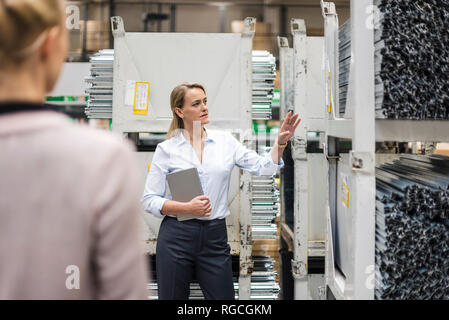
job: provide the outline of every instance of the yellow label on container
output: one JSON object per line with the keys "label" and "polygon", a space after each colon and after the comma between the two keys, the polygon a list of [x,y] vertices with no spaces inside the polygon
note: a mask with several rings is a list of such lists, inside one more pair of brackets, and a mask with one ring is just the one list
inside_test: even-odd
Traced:
{"label": "yellow label on container", "polygon": [[136,81],[135,86],[134,98],[133,111],[134,114],[147,115],[148,111],[149,99],[149,95],[150,83],[148,82],[142,82]]}
{"label": "yellow label on container", "polygon": [[332,86],[331,88],[332,83],[331,72],[328,72],[328,80],[329,94],[329,98],[328,113],[331,113],[332,111],[332,105],[331,107],[332,99]]}
{"label": "yellow label on container", "polygon": [[341,191],[342,197],[341,195],[341,200],[344,206],[345,205],[348,209],[349,207],[349,188],[343,180],[342,182],[341,187]]}
{"label": "yellow label on container", "polygon": [[280,186],[280,179],[279,178],[275,178],[276,183],[279,188]]}

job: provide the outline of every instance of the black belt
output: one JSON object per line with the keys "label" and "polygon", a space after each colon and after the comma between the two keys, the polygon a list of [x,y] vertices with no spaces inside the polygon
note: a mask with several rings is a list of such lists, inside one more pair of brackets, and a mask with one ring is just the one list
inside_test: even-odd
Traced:
{"label": "black belt", "polygon": [[9,102],[0,102],[0,115],[3,114],[32,111],[45,111],[52,110],[52,108],[48,105],[47,105],[40,103],[25,102],[15,101],[11,101]]}
{"label": "black belt", "polygon": [[[225,219],[219,219],[203,220],[197,219],[196,218],[192,219],[183,221],[180,221],[178,222],[185,223],[202,224],[204,224],[203,225],[212,223],[217,222],[225,221]],[[172,219],[178,221],[178,219],[174,217],[169,216],[165,216],[166,219]]]}

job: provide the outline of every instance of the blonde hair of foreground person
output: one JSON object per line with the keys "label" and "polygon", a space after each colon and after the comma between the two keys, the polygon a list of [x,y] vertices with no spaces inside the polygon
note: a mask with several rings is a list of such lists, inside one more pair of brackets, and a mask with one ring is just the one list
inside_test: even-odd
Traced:
{"label": "blonde hair of foreground person", "polygon": [[46,32],[53,27],[62,26],[63,20],[62,2],[59,0],[0,0],[0,68],[20,66],[24,61],[41,43],[45,38]]}
{"label": "blonde hair of foreground person", "polygon": [[[39,85],[39,95],[44,95],[52,89],[55,84],[60,73],[67,50],[67,33],[64,23],[63,0],[0,0],[0,84],[5,94],[11,98],[12,91],[8,84],[12,76],[25,87],[33,80],[33,86]],[[26,98],[33,93],[26,90],[22,90],[20,98]]]}

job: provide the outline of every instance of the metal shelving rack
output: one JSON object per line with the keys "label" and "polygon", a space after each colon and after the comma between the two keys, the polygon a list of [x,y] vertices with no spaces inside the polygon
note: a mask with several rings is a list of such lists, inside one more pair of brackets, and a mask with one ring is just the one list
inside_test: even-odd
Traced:
{"label": "metal shelving rack", "polygon": [[[327,144],[326,151],[329,158],[329,200],[330,211],[327,219],[326,254],[326,283],[336,298],[374,299],[374,286],[367,285],[370,270],[374,271],[375,192],[375,177],[374,173],[375,163],[375,126],[374,85],[374,35],[373,30],[368,29],[365,24],[367,20],[366,8],[374,3],[370,0],[351,0],[350,10],[351,28],[351,44],[353,61],[351,67],[352,76],[349,85],[349,89],[353,94],[348,96],[347,108],[352,108],[353,114],[352,120],[338,119],[338,40],[338,19],[335,4],[327,2],[322,2],[322,7],[325,24],[325,41],[326,63],[328,70],[328,95],[327,100],[329,119],[327,123]],[[346,165],[349,169],[344,181],[340,182],[347,188],[347,196],[346,208],[347,218],[337,226],[340,230],[344,227],[351,237],[343,245],[348,248],[338,248],[350,252],[342,258],[348,266],[344,276],[335,266],[334,258],[334,244],[337,243],[335,234],[336,228],[337,205],[341,203],[335,196],[339,187],[337,174],[339,158],[335,157],[336,138],[343,138],[352,139],[352,148],[349,157],[345,157]]]}
{"label": "metal shelving rack", "polygon": [[[122,17],[111,17],[111,23],[114,40],[113,102],[112,113],[112,130],[135,140],[139,145],[139,133],[165,133],[171,120],[171,113],[168,98],[172,89],[180,83],[187,81],[204,83],[208,91],[209,101],[209,110],[212,120],[208,127],[212,129],[231,130],[235,133],[246,143],[251,142],[252,126],[251,112],[252,84],[252,41],[255,31],[256,18],[245,18],[243,34],[171,33],[125,33]],[[231,179],[229,203],[231,214],[227,219],[228,237],[232,255],[239,256],[239,299],[249,299],[251,295],[252,249],[251,216],[250,205],[251,197],[251,175],[234,167]],[[147,224],[146,252],[151,255],[155,254],[158,229],[161,221],[147,213],[142,213]],[[136,107],[129,103],[130,93],[137,97],[137,82],[149,85],[149,99],[145,98],[147,110],[136,112]],[[142,151],[137,153],[142,174],[142,188],[154,152]],[[179,46],[184,47],[182,56],[179,53]]]}
{"label": "metal shelving rack", "polygon": [[325,205],[320,194],[326,185],[326,177],[323,170],[326,160],[321,147],[324,137],[326,114],[322,107],[324,103],[324,76],[322,72],[323,56],[316,53],[324,50],[324,39],[320,37],[307,37],[304,19],[291,19],[291,30],[293,37],[293,48],[289,48],[287,38],[278,37],[278,42],[280,53],[281,97],[281,119],[285,118],[289,109],[299,113],[302,120],[291,143],[291,152],[294,163],[294,195],[293,214],[294,218],[293,231],[285,222],[285,199],[281,200],[282,215],[281,234],[293,252],[292,273],[294,280],[294,299],[323,299],[324,278]]}
{"label": "metal shelving rack", "polygon": [[[376,162],[375,145],[376,141],[421,142],[449,141],[449,125],[447,121],[416,120],[384,120],[375,118],[375,99],[374,28],[371,23],[373,16],[373,0],[351,0],[350,6],[352,61],[346,109],[352,111],[352,119],[339,118],[338,91],[338,18],[334,3],[321,1],[325,27],[325,45],[327,85],[327,103],[328,119],[326,123],[326,140],[325,149],[328,160],[327,170],[329,175],[327,224],[326,229],[326,283],[329,294],[338,299],[374,299],[375,277],[375,214],[376,210],[375,195],[376,190],[375,169]],[[338,155],[336,151],[338,139],[347,139],[352,141],[352,148],[348,155]],[[344,272],[335,266],[338,259],[344,260]],[[348,237],[342,238],[344,232]]]}

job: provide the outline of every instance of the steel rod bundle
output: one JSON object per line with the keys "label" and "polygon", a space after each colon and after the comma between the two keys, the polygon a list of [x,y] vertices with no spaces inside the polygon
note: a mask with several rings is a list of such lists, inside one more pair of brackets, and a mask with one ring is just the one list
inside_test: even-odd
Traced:
{"label": "steel rod bundle", "polygon": [[271,257],[267,256],[252,256],[254,265],[253,271],[251,275],[251,300],[274,300],[278,299],[280,289],[279,284],[275,281],[277,273],[274,269],[274,262]]}
{"label": "steel rod bundle", "polygon": [[348,93],[349,83],[350,66],[351,60],[351,30],[350,19],[339,28],[339,112],[341,117],[344,117],[346,106]]}
{"label": "steel rod bundle", "polygon": [[375,14],[375,51],[376,85],[376,117],[380,118],[421,120],[426,119],[449,119],[449,0],[374,0],[380,14]]}
{"label": "steel rod bundle", "polygon": [[449,299],[449,161],[449,157],[434,155],[429,157],[421,156],[404,156],[392,163],[380,166],[376,171],[376,271],[375,275],[376,283],[375,295],[377,299]]}
{"label": "steel rod bundle", "polygon": [[254,239],[272,239],[276,238],[277,228],[276,224],[274,222],[279,210],[279,194],[274,177],[253,177],[251,185],[252,191],[251,211],[252,215],[252,231]]}
{"label": "steel rod bundle", "polygon": [[[373,15],[374,20],[375,56],[375,72],[376,118],[424,120],[449,120],[449,0],[374,0],[375,8]],[[344,116],[349,91],[351,59],[351,28],[349,20],[339,28],[339,102],[340,116]]]}
{"label": "steel rod bundle", "polygon": [[[277,232],[277,226],[274,221],[279,211],[280,192],[279,192],[276,181],[274,176],[259,176],[261,177],[253,176],[251,180],[251,203],[252,225],[252,234],[254,239],[275,239]],[[260,147],[257,152],[261,155],[265,155],[271,149],[266,147]]]}
{"label": "steel rod bundle", "polygon": [[108,119],[112,118],[112,105],[113,83],[113,73],[114,53],[114,49],[104,49],[106,50],[101,50],[90,58],[91,66],[91,75],[84,80],[89,84],[89,88],[85,89],[88,96],[87,106],[85,110],[85,113],[88,118],[97,119]]}
{"label": "steel rod bundle", "polygon": [[274,88],[274,82],[276,78],[276,60],[274,56],[267,51],[255,50],[252,53],[252,107],[252,118],[255,120],[269,120],[272,116],[272,104]]}

